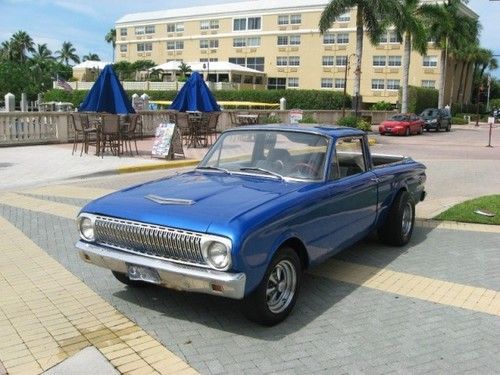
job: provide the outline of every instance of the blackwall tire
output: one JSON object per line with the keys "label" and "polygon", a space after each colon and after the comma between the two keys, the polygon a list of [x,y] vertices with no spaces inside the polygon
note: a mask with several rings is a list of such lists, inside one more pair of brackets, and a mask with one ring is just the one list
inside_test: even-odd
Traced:
{"label": "blackwall tire", "polygon": [[410,194],[406,191],[400,191],[394,200],[384,224],[378,229],[378,234],[381,241],[387,244],[395,246],[404,246],[410,241],[414,227],[415,215],[415,205],[412,200]]}
{"label": "blackwall tire", "polygon": [[282,247],[273,258],[266,272],[262,281],[254,291],[244,299],[242,304],[243,312],[248,319],[266,326],[272,326],[281,322],[290,314],[296,302],[301,283],[302,269],[300,258],[292,248],[286,247]]}

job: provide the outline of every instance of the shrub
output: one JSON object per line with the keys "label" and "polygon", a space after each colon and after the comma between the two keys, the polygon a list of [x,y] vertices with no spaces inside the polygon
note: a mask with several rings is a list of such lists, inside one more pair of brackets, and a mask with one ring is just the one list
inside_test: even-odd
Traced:
{"label": "shrub", "polygon": [[301,120],[299,120],[299,123],[312,124],[317,122],[312,114],[305,114]]}
{"label": "shrub", "polygon": [[457,125],[465,125],[469,122],[462,117],[452,117],[452,121],[451,119],[452,124]]}
{"label": "shrub", "polygon": [[370,109],[373,110],[378,110],[383,111],[392,110],[394,106],[393,105],[393,104],[383,101],[379,101],[379,102],[373,104]]}
{"label": "shrub", "polygon": [[347,116],[343,118],[342,118],[337,121],[337,125],[349,127],[357,128],[364,131],[371,131],[371,124],[368,122],[360,118],[356,118],[355,116]]}
{"label": "shrub", "polygon": [[274,113],[270,113],[264,120],[264,123],[267,124],[277,124],[282,122],[280,117]]}
{"label": "shrub", "polygon": [[408,97],[408,111],[414,113],[421,113],[424,109],[429,108],[437,108],[438,104],[438,90],[429,88],[425,88],[413,86],[409,86]]}

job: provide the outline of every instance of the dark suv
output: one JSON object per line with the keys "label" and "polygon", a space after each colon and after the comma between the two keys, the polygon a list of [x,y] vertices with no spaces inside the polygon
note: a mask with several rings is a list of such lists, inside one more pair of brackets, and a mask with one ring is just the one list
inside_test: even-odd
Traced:
{"label": "dark suv", "polygon": [[424,121],[424,127],[427,132],[431,129],[435,129],[437,131],[442,130],[450,131],[451,127],[451,117],[447,110],[443,109],[431,108],[427,108],[419,115]]}

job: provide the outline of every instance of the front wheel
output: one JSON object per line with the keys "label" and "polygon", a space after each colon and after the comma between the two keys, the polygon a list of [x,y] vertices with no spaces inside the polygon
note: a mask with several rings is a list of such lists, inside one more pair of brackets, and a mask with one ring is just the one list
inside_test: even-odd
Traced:
{"label": "front wheel", "polygon": [[409,136],[410,134],[410,129],[411,128],[407,127],[405,132],[405,136]]}
{"label": "front wheel", "polygon": [[281,322],[289,315],[295,304],[300,286],[302,269],[300,260],[297,254],[292,248],[286,247],[282,247],[273,258],[266,272],[262,281],[252,293],[243,300],[243,312],[248,319],[267,326],[271,326]]}
{"label": "front wheel", "polygon": [[415,205],[412,200],[410,194],[406,191],[400,191],[396,197],[389,211],[386,221],[378,230],[378,234],[381,241],[390,245],[399,246],[406,245],[409,241],[413,232],[415,217]]}
{"label": "front wheel", "polygon": [[450,132],[451,128],[451,124],[450,122],[446,128],[446,132]]}

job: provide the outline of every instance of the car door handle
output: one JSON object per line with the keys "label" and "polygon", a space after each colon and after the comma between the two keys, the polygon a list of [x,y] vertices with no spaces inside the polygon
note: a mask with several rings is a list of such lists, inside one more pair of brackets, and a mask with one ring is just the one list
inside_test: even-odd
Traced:
{"label": "car door handle", "polygon": [[371,181],[379,183],[377,182],[380,182],[380,179],[376,177],[374,178],[370,178]]}

